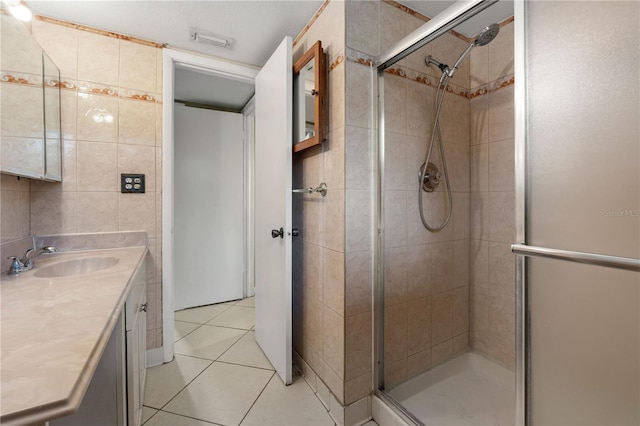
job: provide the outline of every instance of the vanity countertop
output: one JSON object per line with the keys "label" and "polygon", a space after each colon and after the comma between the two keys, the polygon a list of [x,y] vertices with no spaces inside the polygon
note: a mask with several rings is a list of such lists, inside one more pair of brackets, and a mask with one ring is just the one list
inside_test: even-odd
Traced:
{"label": "vanity countertop", "polygon": [[[0,410],[0,423],[4,425],[31,424],[70,414],[78,408],[131,289],[131,279],[148,250],[143,246],[113,249],[53,254],[39,257],[33,270],[21,273],[17,276],[2,275],[0,287],[1,314],[0,319],[0,387],[1,391]],[[116,257],[118,261],[116,265],[104,270],[69,277],[51,278],[38,278],[35,274],[47,266],[70,260],[91,257]]]}

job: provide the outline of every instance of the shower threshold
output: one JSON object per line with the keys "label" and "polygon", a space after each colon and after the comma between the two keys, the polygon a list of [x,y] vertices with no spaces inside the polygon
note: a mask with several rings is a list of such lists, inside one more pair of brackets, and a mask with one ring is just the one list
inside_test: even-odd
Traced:
{"label": "shower threshold", "polygon": [[415,377],[393,388],[389,394],[414,416],[426,425],[482,425],[513,426],[515,422],[515,378],[514,373],[474,352],[467,352],[445,363]]}

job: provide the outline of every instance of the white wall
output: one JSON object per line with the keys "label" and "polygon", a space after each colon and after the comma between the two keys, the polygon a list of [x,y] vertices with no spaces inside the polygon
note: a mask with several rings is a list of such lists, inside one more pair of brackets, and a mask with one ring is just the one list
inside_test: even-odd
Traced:
{"label": "white wall", "polygon": [[174,310],[243,298],[244,289],[244,179],[243,118],[242,114],[224,112],[186,107],[175,103],[174,110],[175,171],[174,204],[175,208],[174,243]]}

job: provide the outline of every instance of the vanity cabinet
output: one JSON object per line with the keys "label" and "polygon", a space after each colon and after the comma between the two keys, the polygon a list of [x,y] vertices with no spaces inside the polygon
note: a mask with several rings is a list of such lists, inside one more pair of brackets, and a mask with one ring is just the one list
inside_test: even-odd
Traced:
{"label": "vanity cabinet", "polygon": [[74,414],[49,421],[49,426],[126,426],[127,403],[126,380],[124,315],[122,312],[93,375],[79,408]]}
{"label": "vanity cabinet", "polygon": [[141,424],[142,418],[142,410],[146,373],[146,313],[147,309],[146,292],[146,262],[144,261],[133,278],[131,291],[125,307],[127,375],[127,418],[129,426],[137,426]]}
{"label": "vanity cabinet", "polygon": [[131,289],[123,310],[106,346],[79,408],[74,414],[50,421],[50,426],[141,426],[143,397],[146,373],[146,261],[143,260],[131,279]]}

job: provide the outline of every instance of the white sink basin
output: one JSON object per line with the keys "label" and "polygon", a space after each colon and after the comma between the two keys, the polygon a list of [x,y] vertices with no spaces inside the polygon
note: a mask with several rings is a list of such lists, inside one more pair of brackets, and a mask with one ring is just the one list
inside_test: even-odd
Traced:
{"label": "white sink basin", "polygon": [[111,268],[117,264],[120,259],[113,257],[88,257],[86,258],[74,259],[50,265],[36,270],[34,276],[41,278],[51,278],[66,277],[87,274]]}

